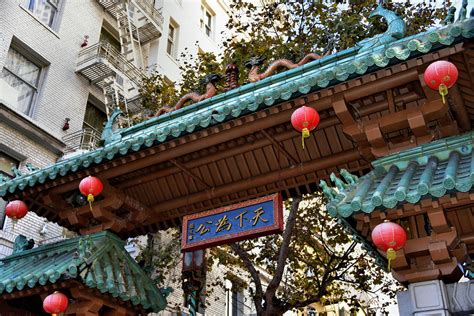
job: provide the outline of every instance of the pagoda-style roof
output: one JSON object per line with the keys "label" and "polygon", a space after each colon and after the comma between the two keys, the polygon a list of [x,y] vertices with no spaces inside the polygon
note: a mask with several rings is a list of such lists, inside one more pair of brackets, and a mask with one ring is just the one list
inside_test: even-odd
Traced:
{"label": "pagoda-style roof", "polygon": [[[131,127],[114,131],[112,127],[118,111],[113,114],[104,131],[104,146],[96,150],[65,158],[51,166],[25,174],[18,173],[14,179],[0,180],[0,195],[8,200],[23,199],[32,211],[72,230],[85,234],[108,229],[124,238],[179,225],[182,216],[278,192],[286,198],[318,190],[317,183],[342,167],[361,176],[371,170],[370,160],[441,138],[470,131],[474,118],[474,44],[474,19],[470,18],[405,38],[394,37],[389,31],[366,40],[360,45],[245,85],[197,103],[148,120]],[[428,64],[439,59],[451,60],[459,69],[459,82],[450,89],[447,103],[443,103],[438,93],[428,88],[421,77]],[[311,106],[319,112],[322,122],[305,142],[305,149],[301,145],[301,135],[291,127],[290,116],[301,105]],[[97,198],[92,210],[80,200],[78,184],[87,174],[99,177],[104,182],[104,192]]]}
{"label": "pagoda-style roof", "polygon": [[126,251],[124,247],[125,243],[112,233],[108,232],[100,232],[94,234],[70,239],[37,247],[29,250],[24,250],[0,260],[0,298],[9,295],[15,298],[15,292],[20,292],[39,287],[57,284],[62,284],[66,282],[77,281],[88,288],[97,290],[99,294],[105,294],[131,305],[139,310],[151,312],[158,312],[166,307],[166,297]]}
{"label": "pagoda-style roof", "polygon": [[458,192],[469,192],[474,184],[474,152],[472,148],[474,137],[474,131],[463,135],[450,137],[443,139],[376,160],[372,162],[374,169],[369,173],[358,179],[356,183],[339,192],[336,198],[327,205],[328,212],[333,216],[349,217],[356,213],[370,213],[376,210],[392,209],[406,203],[416,204],[422,199],[435,199]]}
{"label": "pagoda-style roof", "polygon": [[358,47],[350,48],[291,70],[285,71],[257,82],[248,84],[241,87],[192,105],[143,122],[132,127],[116,131],[114,138],[103,147],[71,158],[62,160],[51,166],[45,168],[0,184],[0,196],[15,192],[58,177],[105,162],[132,152],[136,152],[193,132],[205,128],[269,107],[280,101],[290,100],[296,96],[308,94],[309,92],[329,87],[352,78],[384,68],[391,64],[406,60],[415,56],[437,50],[445,46],[450,46],[464,39],[474,37],[474,19],[468,19],[461,23],[452,24],[402,39],[386,45],[380,45],[358,54]]}

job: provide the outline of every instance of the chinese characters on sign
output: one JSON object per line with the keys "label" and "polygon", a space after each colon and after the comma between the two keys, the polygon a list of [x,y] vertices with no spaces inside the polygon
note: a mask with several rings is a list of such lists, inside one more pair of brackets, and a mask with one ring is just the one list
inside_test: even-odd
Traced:
{"label": "chinese characters on sign", "polygon": [[256,237],[271,234],[277,232],[281,232],[283,228],[282,212],[282,200],[279,194],[272,195],[228,206],[218,209],[197,214],[190,215],[183,218],[183,225],[182,250],[199,249]]}

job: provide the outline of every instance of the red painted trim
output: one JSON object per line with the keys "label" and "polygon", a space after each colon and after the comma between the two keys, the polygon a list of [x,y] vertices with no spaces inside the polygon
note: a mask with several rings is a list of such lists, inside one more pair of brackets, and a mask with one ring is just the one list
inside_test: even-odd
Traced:
{"label": "red painted trim", "polygon": [[[213,210],[208,211],[185,216],[183,217],[182,228],[181,251],[187,251],[208,248],[213,246],[230,243],[276,233],[281,233],[283,230],[283,208],[282,197],[280,193],[276,193],[271,195],[234,204],[226,206]],[[273,201],[273,215],[274,221],[273,225],[230,235],[233,237],[224,236],[213,238],[207,240],[196,242],[191,245],[186,245],[187,237],[187,227],[190,220],[217,214],[236,209],[241,208],[260,203],[271,201]]]}

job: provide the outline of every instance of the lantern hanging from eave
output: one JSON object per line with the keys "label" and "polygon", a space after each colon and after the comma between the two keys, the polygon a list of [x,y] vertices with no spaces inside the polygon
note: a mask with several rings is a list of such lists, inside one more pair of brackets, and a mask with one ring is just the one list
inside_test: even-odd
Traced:
{"label": "lantern hanging from eave", "polygon": [[5,208],[5,215],[11,219],[12,219],[13,223],[13,226],[16,222],[17,221],[27,215],[28,209],[27,205],[22,201],[20,200],[15,200],[10,202],[9,202]]}
{"label": "lantern hanging from eave", "polygon": [[443,60],[439,60],[430,64],[426,69],[424,73],[424,81],[431,89],[438,90],[442,98],[444,104],[445,102],[445,97],[448,93],[448,89],[452,87],[456,83],[458,76],[458,71],[455,65],[448,61]]}
{"label": "lantern hanging from eave", "polygon": [[302,106],[294,111],[291,116],[291,122],[293,127],[298,131],[302,133],[302,146],[304,150],[304,139],[310,137],[310,132],[316,128],[320,121],[320,117],[317,111],[311,107],[306,106]]}
{"label": "lantern hanging from eave", "polygon": [[57,314],[62,313],[63,313],[67,310],[68,306],[68,297],[65,295],[57,291],[53,292],[55,293],[49,295],[44,299],[43,304],[43,308],[45,312],[53,314],[51,315],[53,316],[57,316]]}
{"label": "lantern hanging from eave", "polygon": [[407,236],[404,228],[397,224],[389,221],[385,221],[374,228],[371,234],[372,241],[379,250],[386,252],[388,261],[388,270],[390,270],[391,261],[396,258],[396,251],[404,247],[407,240]]}
{"label": "lantern hanging from eave", "polygon": [[79,185],[80,193],[87,197],[87,202],[88,200],[91,210],[92,208],[92,204],[94,201],[95,197],[97,197],[101,193],[103,189],[103,185],[100,179],[96,177],[92,176],[89,176],[83,179],[82,179]]}

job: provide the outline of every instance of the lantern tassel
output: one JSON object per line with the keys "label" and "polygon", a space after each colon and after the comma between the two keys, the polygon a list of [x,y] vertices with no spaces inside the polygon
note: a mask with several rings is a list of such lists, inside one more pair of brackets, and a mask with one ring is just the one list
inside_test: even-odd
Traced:
{"label": "lantern tassel", "polygon": [[309,137],[310,136],[310,132],[308,128],[303,128],[302,131],[302,145],[303,151],[305,147],[304,146],[304,139]]}
{"label": "lantern tassel", "polygon": [[440,84],[439,89],[439,93],[442,97],[443,104],[447,103],[445,101],[445,97],[448,93],[448,89],[446,85],[444,84]]}
{"label": "lantern tassel", "polygon": [[92,210],[92,204],[94,201],[94,196],[93,194],[89,194],[87,197],[87,202],[88,200],[90,207],[91,212]]}
{"label": "lantern tassel", "polygon": [[12,233],[15,229],[15,226],[17,222],[17,220],[14,216],[12,219]]}
{"label": "lantern tassel", "polygon": [[387,251],[388,266],[388,272],[390,272],[391,268],[391,261],[395,259],[396,257],[396,252],[393,248],[389,248]]}

